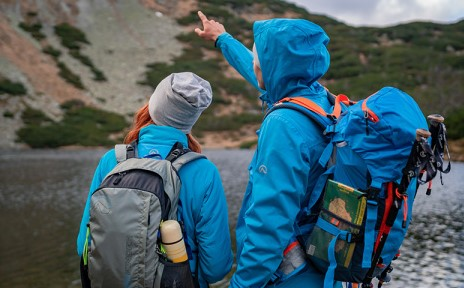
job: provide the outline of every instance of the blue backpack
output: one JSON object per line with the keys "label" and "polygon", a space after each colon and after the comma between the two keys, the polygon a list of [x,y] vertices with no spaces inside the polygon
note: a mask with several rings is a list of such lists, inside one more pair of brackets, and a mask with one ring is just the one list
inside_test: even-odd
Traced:
{"label": "blue backpack", "polygon": [[[313,102],[304,97],[285,98],[278,102],[268,113],[276,109],[285,108],[295,109],[308,116],[321,126],[328,140],[328,144],[319,160],[320,165],[325,168],[325,172],[320,176],[312,192],[307,195],[302,218],[308,219],[310,215],[318,215],[317,221],[308,224],[315,226],[309,234],[299,236],[300,243],[304,248],[307,256],[314,266],[326,274],[324,288],[333,287],[334,280],[355,283],[362,283],[362,287],[371,287],[371,282],[374,277],[379,278],[379,285],[388,280],[391,269],[390,264],[397,256],[410,222],[413,204],[419,184],[430,182],[438,172],[449,173],[450,165],[445,169],[443,163],[443,153],[447,148],[445,130],[442,117],[438,115],[430,115],[431,126],[429,133],[426,119],[415,101],[407,93],[392,87],[385,87],[362,101],[356,102],[351,101],[344,95],[333,96],[328,92],[329,98],[333,98],[333,113],[328,114]],[[427,140],[432,133],[432,141]]]}

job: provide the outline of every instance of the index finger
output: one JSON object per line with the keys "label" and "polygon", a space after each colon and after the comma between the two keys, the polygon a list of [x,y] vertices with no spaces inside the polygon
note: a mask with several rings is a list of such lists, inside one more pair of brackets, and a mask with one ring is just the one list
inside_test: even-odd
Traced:
{"label": "index finger", "polygon": [[203,22],[208,21],[207,17],[200,11],[198,11],[198,15],[201,21]]}

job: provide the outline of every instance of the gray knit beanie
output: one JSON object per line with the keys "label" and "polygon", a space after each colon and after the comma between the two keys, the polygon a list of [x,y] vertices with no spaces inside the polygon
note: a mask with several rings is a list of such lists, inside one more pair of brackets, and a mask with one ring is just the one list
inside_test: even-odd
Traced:
{"label": "gray knit beanie", "polygon": [[152,119],[157,125],[166,126],[170,126],[180,130],[186,134],[190,133],[190,131],[202,112],[209,106],[212,100],[212,92],[210,83],[192,72],[182,72],[180,73],[173,73],[161,81],[156,88],[149,101],[149,112]]}

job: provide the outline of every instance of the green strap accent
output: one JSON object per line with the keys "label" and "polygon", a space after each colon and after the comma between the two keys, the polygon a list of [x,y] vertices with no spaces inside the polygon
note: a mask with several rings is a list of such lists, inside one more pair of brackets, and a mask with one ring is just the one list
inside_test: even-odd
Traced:
{"label": "green strap accent", "polygon": [[164,255],[166,255],[166,251],[164,245],[162,244],[158,245],[160,246],[160,252]]}
{"label": "green strap accent", "polygon": [[[165,248],[162,243],[161,240],[159,244],[159,249],[161,253],[165,256],[166,256],[166,252]],[[163,225],[164,220],[161,220],[159,228],[160,226],[161,228],[162,223]]]}
{"label": "green strap accent", "polygon": [[83,254],[83,258],[84,266],[87,266],[88,264],[88,245],[89,239],[90,229],[87,225],[87,228],[84,247]]}

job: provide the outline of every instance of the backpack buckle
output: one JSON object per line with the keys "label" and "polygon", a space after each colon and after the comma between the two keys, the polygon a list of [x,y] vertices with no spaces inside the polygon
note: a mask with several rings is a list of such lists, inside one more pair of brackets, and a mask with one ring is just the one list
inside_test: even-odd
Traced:
{"label": "backpack buckle", "polygon": [[334,123],[336,123],[337,119],[337,118],[336,116],[331,114],[327,114],[326,117]]}
{"label": "backpack buckle", "polygon": [[363,234],[359,233],[350,233],[351,237],[350,238],[350,242],[348,243],[357,243],[362,242],[363,238]]}
{"label": "backpack buckle", "polygon": [[376,201],[377,203],[378,195],[381,190],[377,188],[371,186],[367,189],[366,194],[367,192],[367,200],[370,201]]}

